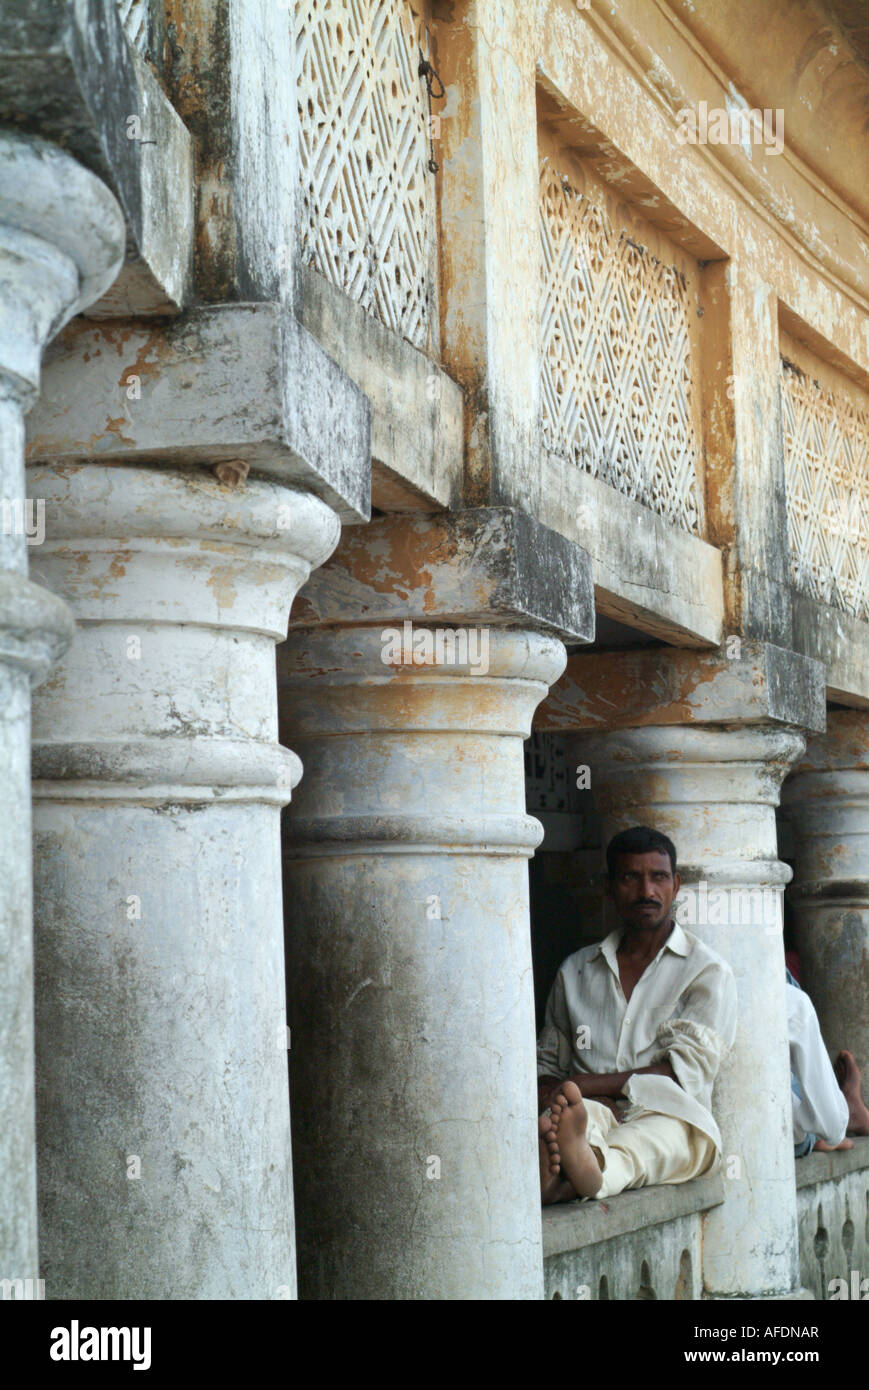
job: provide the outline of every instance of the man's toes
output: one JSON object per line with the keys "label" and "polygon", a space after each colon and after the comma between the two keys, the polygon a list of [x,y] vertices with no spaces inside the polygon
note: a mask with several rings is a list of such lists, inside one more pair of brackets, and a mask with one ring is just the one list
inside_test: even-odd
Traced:
{"label": "man's toes", "polygon": [[567,1082],[561,1087],[565,1101],[569,1105],[575,1105],[582,1103],[582,1095],[578,1086],[573,1082]]}

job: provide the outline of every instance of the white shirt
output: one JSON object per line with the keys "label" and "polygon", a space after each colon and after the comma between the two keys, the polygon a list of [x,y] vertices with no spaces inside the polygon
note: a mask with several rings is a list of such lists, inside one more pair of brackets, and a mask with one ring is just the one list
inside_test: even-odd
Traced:
{"label": "white shirt", "polygon": [[622,989],[616,953],[623,929],[618,928],[603,941],[579,950],[563,961],[551,991],[538,1044],[538,1074],[563,1078],[580,1072],[603,1073],[621,1072],[669,1061],[677,1079],[656,1075],[632,1076],[622,1092],[632,1103],[658,1113],[684,1119],[710,1137],[720,1151],[721,1135],[711,1113],[712,1086],[723,1054],[733,1045],[736,1025],[736,988],[732,971],[723,958],[676,922],[667,941],[640,977],[627,1002]]}
{"label": "white shirt", "polygon": [[806,993],[788,983],[786,993],[791,1068],[801,1086],[802,1098],[792,1093],[794,1143],[799,1145],[810,1131],[834,1146],[844,1138],[849,1118],[848,1104],[839,1086],[822,1037],[816,1013],[809,997]]}

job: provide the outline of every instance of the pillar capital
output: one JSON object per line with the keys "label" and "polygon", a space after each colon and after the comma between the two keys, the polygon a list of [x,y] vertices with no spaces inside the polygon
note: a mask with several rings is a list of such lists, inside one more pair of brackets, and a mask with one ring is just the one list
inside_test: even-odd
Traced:
{"label": "pillar capital", "polygon": [[123,261],[124,223],[117,201],[103,182],[57,146],[36,137],[0,127],[0,317],[4,327],[0,343],[0,374],[17,392],[22,409],[29,409],[38,391],[42,348],[67,320],[93,302],[115,279]]}
{"label": "pillar capital", "polygon": [[804,756],[794,770],[795,776],[816,772],[823,773],[834,771],[869,771],[869,708],[827,708],[826,727],[822,733],[816,734],[808,739]]}
{"label": "pillar capital", "polygon": [[[121,239],[118,280],[104,284],[86,303],[99,299],[98,312],[127,316],[173,313],[189,298],[193,241],[193,155],[190,136],[152,68],[126,40],[121,9],[114,0],[89,0],[85,3],[56,4],[54,0],[7,0],[0,11],[0,122],[29,127],[60,146],[112,189],[125,213],[128,257]],[[71,238],[91,214],[83,204],[72,213],[67,192],[52,204]]]}
{"label": "pillar capital", "polygon": [[[380,628],[349,628],[297,633],[278,651],[282,739],[299,752],[306,770],[289,818],[285,853],[289,858],[374,852],[530,856],[543,837],[540,822],[525,813],[521,742],[530,735],[533,710],[564,666],[564,647],[554,636],[511,629],[483,629],[479,646],[470,645],[476,660],[457,650],[459,659],[419,666],[385,663]],[[380,795],[372,799],[370,757],[377,760]],[[368,751],[365,759],[348,758],[348,749],[360,739]],[[474,793],[470,796],[466,770],[473,765]],[[455,638],[467,637],[467,629],[459,629]]]}
{"label": "pillar capital", "polygon": [[603,819],[607,836],[638,823],[646,823],[670,835],[678,847],[681,874],[686,884],[705,880],[720,885],[782,886],[790,880],[791,870],[778,859],[774,810],[778,806],[781,784],[806,744],[800,732],[772,725],[748,725],[740,727],[702,726],[644,727],[574,735],[569,739],[568,751],[578,764],[588,765],[597,808]]}
{"label": "pillar capital", "polygon": [[72,615],[63,600],[19,574],[0,570],[0,665],[27,671],[32,686],[42,682],[50,669],[71,643],[74,630]]}
{"label": "pillar capital", "polygon": [[[278,745],[274,706],[274,644],[284,637],[293,595],[336,544],[341,526],[334,512],[319,498],[263,480],[251,480],[234,491],[204,472],[89,464],[70,467],[37,466],[29,470],[31,491],[45,502],[47,535],[39,551],[39,576],[68,599],[81,625],[72,649],[34,709],[33,775],[39,799],[96,799],[155,804],[256,801],[285,805],[302,769],[296,754]],[[223,679],[203,684],[199,672],[217,669]]]}
{"label": "pillar capital", "polygon": [[805,751],[783,789],[782,806],[795,840],[797,869],[791,894],[794,900],[804,897],[844,900],[855,895],[862,902],[869,894],[869,711],[850,709],[830,709],[825,733],[808,738]]}

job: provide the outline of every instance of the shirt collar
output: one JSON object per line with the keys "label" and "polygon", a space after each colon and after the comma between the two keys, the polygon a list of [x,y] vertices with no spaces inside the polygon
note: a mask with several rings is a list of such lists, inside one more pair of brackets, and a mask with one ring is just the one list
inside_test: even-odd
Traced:
{"label": "shirt collar", "polygon": [[[618,977],[617,949],[623,933],[623,929],[620,925],[612,931],[608,936],[598,943],[592,954],[592,958],[599,954],[603,954],[605,958]],[[661,950],[670,950],[681,957],[687,957],[689,950],[689,943],[684,930],[678,921],[674,921],[673,929]]]}

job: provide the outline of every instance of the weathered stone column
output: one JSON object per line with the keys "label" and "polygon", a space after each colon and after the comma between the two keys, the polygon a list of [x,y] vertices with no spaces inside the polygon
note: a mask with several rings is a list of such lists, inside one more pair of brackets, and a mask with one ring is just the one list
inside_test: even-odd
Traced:
{"label": "weathered stone column", "polygon": [[339,521],[330,506],[307,493],[253,477],[233,491],[204,470],[87,465],[33,467],[31,488],[47,501],[48,537],[40,558],[44,578],[67,597],[79,621],[78,637],[33,710],[37,921],[37,1073],[40,1212],[47,1293],[56,1297],[154,1299],[291,1297],[295,1288],[279,841],[279,813],[300,773],[299,759],[278,745],[274,644],[284,637],[292,596],[339,539]]}
{"label": "weathered stone column", "polygon": [[111,283],[120,267],[125,240],[119,206],[102,183],[54,145],[7,129],[0,131],[0,534],[0,946],[0,1279],[37,1280],[36,1165],[33,1079],[34,1057],[30,776],[30,686],[42,680],[72,638],[72,618],[62,600],[28,579],[27,535],[39,542],[43,516],[40,501],[25,505],[24,464],[24,415],[37,396],[42,347],[67,319],[98,297]]}
{"label": "weathered stone column", "polygon": [[303,759],[305,776],[287,818],[285,848],[294,1148],[301,1293],[306,1297],[410,1299],[539,1298],[542,1292],[541,1218],[536,1156],[535,1047],[526,861],[543,833],[525,812],[523,750],[534,709],[565,664],[561,636],[590,637],[593,612],[587,557],[569,542],[509,509],[483,509],[433,518],[387,517],[347,533],[334,557],[305,589],[278,666],[283,731]]}
{"label": "weathered stone column", "polygon": [[[826,733],[808,740],[805,757],[784,785],[782,802],[794,836],[794,881],[790,891],[794,907],[803,984],[815,1004],[824,1038],[832,1058],[844,1047],[853,1053],[866,1078],[869,1073],[869,713],[861,709],[828,709]],[[864,1079],[864,1100],[869,1097]]]}
{"label": "weathered stone column", "polygon": [[572,658],[568,673],[540,718],[542,727],[568,727],[568,709],[593,732],[578,734],[570,743],[575,763],[588,766],[604,839],[633,824],[647,824],[666,832],[676,844],[686,899],[684,922],[731,963],[737,982],[739,1009],[736,1041],[721,1067],[715,1090],[715,1112],[722,1134],[726,1201],[706,1216],[703,1247],[704,1284],[709,1297],[754,1297],[792,1293],[798,1285],[798,1257],[780,896],[791,872],[777,857],[775,809],[782,780],[805,746],[800,728],[817,728],[823,721],[823,672],[819,664],[763,643],[743,643],[740,656],[730,660],[721,652],[659,651]]}

